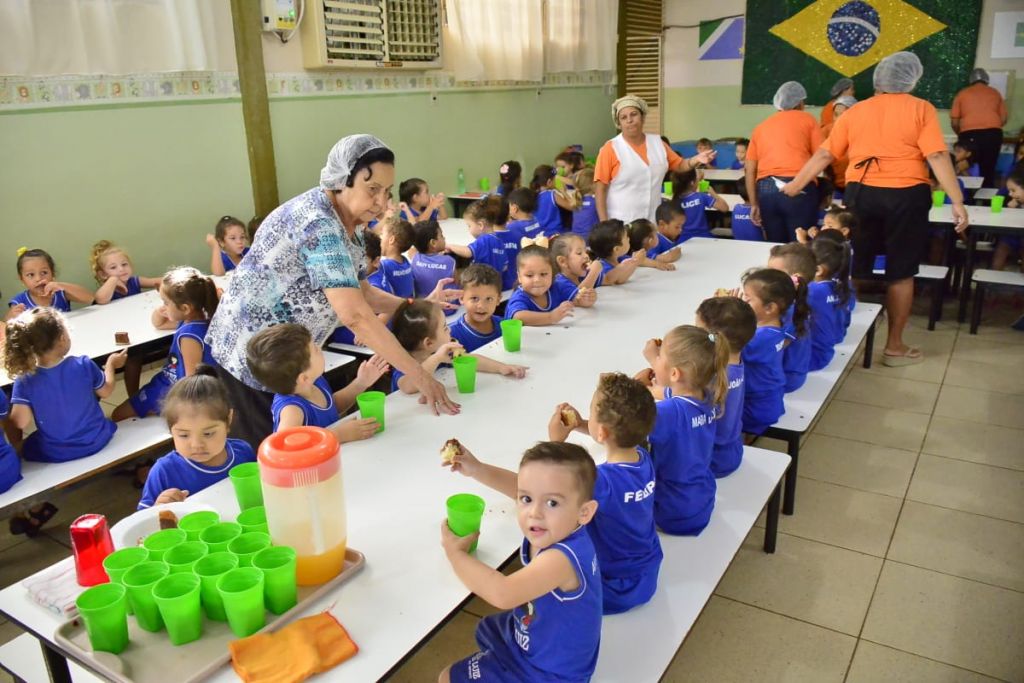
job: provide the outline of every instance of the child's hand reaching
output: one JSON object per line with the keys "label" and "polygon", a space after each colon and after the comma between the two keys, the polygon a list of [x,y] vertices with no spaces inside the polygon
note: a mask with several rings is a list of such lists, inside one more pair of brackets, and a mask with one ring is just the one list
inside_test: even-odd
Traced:
{"label": "child's hand reaching", "polygon": [[435,351],[433,355],[437,358],[439,362],[450,362],[457,351],[464,351],[463,345],[456,341],[450,341],[439,347],[437,351]]}
{"label": "child's hand reaching", "polygon": [[337,426],[336,434],[340,443],[345,443],[368,439],[375,434],[379,426],[378,421],[374,418],[369,418],[365,419],[358,418],[354,419],[348,419],[340,421]]}
{"label": "child's hand reaching", "polygon": [[479,537],[479,532],[475,532],[464,537],[459,537],[450,529],[446,519],[441,523],[441,544],[447,555],[454,553],[468,553],[471,546]]}
{"label": "child's hand reaching", "polygon": [[458,472],[468,477],[472,478],[476,476],[481,465],[480,461],[462,444],[458,443],[455,453],[452,454],[450,460],[446,460],[442,462],[442,466],[448,466],[452,472]]}
{"label": "child's hand reaching", "polygon": [[185,501],[189,494],[188,490],[183,490],[176,488],[170,488],[165,490],[158,496],[154,502],[155,505]]}
{"label": "child's hand reaching", "polygon": [[528,368],[527,366],[507,364],[502,363],[499,367],[499,372],[502,376],[511,377],[518,379],[525,378]]}
{"label": "child's hand reaching", "polygon": [[652,368],[647,368],[635,374],[633,378],[648,387],[654,386],[655,380],[655,376]]}
{"label": "child's hand reaching", "polygon": [[390,367],[388,363],[380,356],[375,354],[369,359],[360,364],[357,371],[356,380],[359,384],[365,388],[372,386],[382,375],[389,371]]}
{"label": "child's hand reaching", "polygon": [[106,360],[106,365],[116,370],[124,367],[127,359],[127,349],[122,349],[116,353],[109,355]]}
{"label": "child's hand reaching", "polygon": [[675,265],[671,263],[664,262],[653,260],[654,267],[659,270],[664,271],[675,271],[676,269]]}
{"label": "child's hand reaching", "polygon": [[549,440],[553,441],[562,442],[566,441],[570,433],[579,426],[583,424],[583,420],[580,414],[574,407],[567,403],[561,403],[557,405],[553,414],[549,421],[548,428]]}
{"label": "child's hand reaching", "polygon": [[661,339],[652,338],[647,341],[643,350],[643,356],[652,366],[654,361],[660,354],[660,350],[662,343]]}
{"label": "child's hand reaching", "polygon": [[578,291],[576,297],[574,297],[574,302],[578,305],[585,307],[593,306],[596,302],[597,298],[597,291],[589,288],[582,291]]}
{"label": "child's hand reaching", "polygon": [[572,316],[575,308],[573,303],[569,301],[563,302],[551,312],[553,322],[556,323],[568,316]]}

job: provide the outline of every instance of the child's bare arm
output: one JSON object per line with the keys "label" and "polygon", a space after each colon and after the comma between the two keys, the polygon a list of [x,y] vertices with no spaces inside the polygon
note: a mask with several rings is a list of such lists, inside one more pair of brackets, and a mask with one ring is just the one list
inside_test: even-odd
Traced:
{"label": "child's bare arm", "polygon": [[681,257],[681,249],[677,246],[656,256],[655,260],[664,263],[674,263]]}
{"label": "child's bare arm", "polygon": [[517,498],[517,473],[492,465],[480,462],[463,444],[457,442],[457,449],[449,461],[444,461],[442,464],[450,467],[453,472],[458,472],[475,480],[512,499]]}
{"label": "child's bare arm", "polygon": [[524,325],[529,326],[543,326],[555,324],[572,314],[575,305],[570,302],[563,302],[553,310],[548,312],[541,312],[521,310],[517,311],[512,315],[514,319],[522,320]]}
{"label": "child's bare arm", "polygon": [[32,407],[26,404],[16,403],[11,406],[9,418],[10,422],[19,430],[23,430],[30,426],[34,418]]}
{"label": "child's bare arm", "polygon": [[639,261],[635,258],[631,258],[619,264],[605,274],[604,281],[605,284],[615,285],[624,284],[632,276],[639,265]]}
{"label": "child's bare arm", "polygon": [[334,399],[339,415],[344,413],[355,403],[357,395],[368,390],[379,378],[389,370],[390,366],[381,356],[375,355],[360,364],[355,379],[346,386],[334,393]]}
{"label": "child's bare arm", "polygon": [[124,366],[127,359],[127,348],[122,350],[107,357],[104,368],[104,374],[105,382],[103,386],[95,390],[96,396],[102,399],[110,396],[113,392],[116,380],[116,370]]}
{"label": "child's bare arm", "polygon": [[477,369],[481,372],[495,374],[500,374],[504,376],[519,378],[524,378],[528,367],[517,365],[508,364],[477,354],[472,354],[477,360]]}
{"label": "child's bare arm", "polygon": [[66,297],[71,300],[79,303],[92,304],[95,298],[94,292],[80,285],[74,284],[75,283],[51,281],[46,287],[44,291],[49,295],[57,291],[64,291]]}
{"label": "child's bare arm", "polygon": [[472,258],[472,252],[469,246],[453,244],[448,244],[446,248],[448,252],[457,256],[464,258]]}
{"label": "child's bare arm", "polygon": [[221,248],[213,234],[207,234],[206,241],[211,250],[211,260],[210,271],[212,275],[223,276],[226,272],[222,261],[221,252]]}
{"label": "child's bare arm", "polygon": [[118,277],[111,276],[94,292],[94,302],[97,304],[105,304],[111,301],[119,283]]}

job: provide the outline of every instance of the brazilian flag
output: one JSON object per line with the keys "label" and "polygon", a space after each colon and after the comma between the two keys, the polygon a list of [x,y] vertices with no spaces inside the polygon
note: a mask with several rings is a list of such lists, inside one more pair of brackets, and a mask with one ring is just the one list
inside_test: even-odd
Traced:
{"label": "brazilian flag", "polygon": [[917,53],[923,65],[925,74],[913,93],[941,108],[949,108],[957,91],[965,86],[974,62],[982,5],[981,0],[748,0],[741,103],[746,104],[770,104],[777,87],[786,80],[800,81],[808,90],[808,104],[824,104],[835,81],[845,76],[855,80],[857,99],[864,99],[873,93],[872,77],[874,65],[893,52],[906,50]]}

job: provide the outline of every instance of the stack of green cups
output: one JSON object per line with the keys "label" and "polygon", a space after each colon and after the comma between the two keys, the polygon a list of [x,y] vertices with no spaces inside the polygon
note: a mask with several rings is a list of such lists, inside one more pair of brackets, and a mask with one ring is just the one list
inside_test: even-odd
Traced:
{"label": "stack of green cups", "polygon": [[172,548],[167,551],[164,556],[164,561],[168,566],[171,573],[191,573],[195,562],[205,556],[208,552],[208,546],[204,543],[200,541],[188,541]]}
{"label": "stack of green cups", "polygon": [[[147,560],[149,556],[149,551],[140,546],[122,548],[105,557],[102,564],[112,584],[123,584],[122,579],[127,570],[136,565]],[[133,611],[129,604],[127,613],[132,615]]]}
{"label": "stack of green cups", "polygon": [[262,571],[264,576],[264,596],[267,609],[276,614],[282,614],[297,605],[296,558],[296,553],[294,549],[286,546],[277,546],[264,549],[254,556],[252,562],[253,567]]}
{"label": "stack of green cups", "polygon": [[357,395],[356,399],[359,409],[361,418],[366,419],[375,418],[378,423],[378,428],[375,433],[383,432],[385,428],[385,404],[386,394],[379,391],[366,391]]}
{"label": "stack of green cups", "polygon": [[156,583],[153,587],[152,592],[162,618],[167,629],[170,641],[174,645],[180,645],[197,640],[202,634],[202,617],[200,605],[200,578],[191,573],[178,573],[169,575]]}
{"label": "stack of green cups", "polygon": [[[485,501],[480,497],[473,494],[457,494],[447,498],[447,520],[448,526],[457,536],[464,537],[479,532],[483,515],[486,505]],[[474,541],[468,552],[474,552],[478,543]]]}
{"label": "stack of green cups", "polygon": [[236,517],[236,523],[240,525],[244,533],[251,532],[260,532],[269,534],[269,529],[266,514],[266,510],[264,506],[256,506],[243,511]]}
{"label": "stack of green cups", "polygon": [[163,626],[163,621],[153,595],[153,586],[169,574],[169,568],[164,562],[143,561],[127,570],[122,577],[122,581],[127,593],[128,602],[134,612],[138,626],[147,631],[154,632],[159,631]]}
{"label": "stack of green cups", "polygon": [[246,637],[260,630],[265,624],[264,583],[264,575],[262,571],[253,567],[240,567],[223,574],[217,584],[231,630],[237,637]]}
{"label": "stack of green cups", "polygon": [[476,357],[469,355],[462,355],[452,359],[456,380],[457,386],[459,393],[474,393],[477,373],[477,365],[478,361]]}
{"label": "stack of green cups", "polygon": [[521,320],[515,319],[507,319],[500,322],[503,343],[505,350],[509,352],[516,352],[520,351],[521,345],[521,337],[523,324]]}
{"label": "stack of green cups", "polygon": [[229,472],[229,477],[233,485],[240,510],[245,510],[249,508],[263,505],[263,497],[260,479],[258,462],[251,462],[235,466]]}
{"label": "stack of green cups", "polygon": [[198,541],[200,532],[207,527],[217,523],[221,520],[218,513],[214,511],[205,510],[191,513],[184,516],[178,521],[178,528],[185,531],[188,541]]}
{"label": "stack of green cups", "polygon": [[185,532],[179,529],[165,529],[154,533],[146,537],[143,542],[143,547],[149,551],[149,560],[154,561],[161,561],[167,551],[175,546],[179,545],[187,540],[187,536]]}
{"label": "stack of green cups", "polygon": [[239,524],[230,522],[221,522],[203,529],[200,533],[200,540],[208,546],[210,553],[223,552],[227,550],[228,543],[242,533],[242,529]]}
{"label": "stack of green cups", "polygon": [[91,587],[80,594],[76,600],[76,605],[83,621],[93,650],[118,654],[124,650],[129,640],[127,618],[126,590],[122,585],[115,583],[107,583]]}
{"label": "stack of green cups", "polygon": [[239,563],[239,567],[247,567],[252,566],[253,555],[271,546],[271,539],[268,534],[260,532],[247,532],[239,535],[228,543],[227,550],[238,557]]}
{"label": "stack of green cups", "polygon": [[218,552],[209,554],[197,561],[193,567],[193,573],[200,578],[200,592],[201,602],[208,618],[218,621],[227,621],[224,605],[217,587],[218,580],[228,572],[238,567],[238,557],[227,552]]}

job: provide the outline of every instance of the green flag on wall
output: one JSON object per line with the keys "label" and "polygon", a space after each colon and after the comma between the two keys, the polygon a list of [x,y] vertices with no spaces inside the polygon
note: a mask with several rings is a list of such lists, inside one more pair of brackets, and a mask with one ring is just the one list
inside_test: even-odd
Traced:
{"label": "green flag on wall", "polygon": [[974,63],[982,2],[972,0],[748,0],[741,103],[746,104],[770,104],[777,88],[782,82],[793,80],[801,82],[809,92],[808,104],[824,104],[829,98],[829,91],[835,81],[845,76],[855,80],[858,99],[866,98],[873,92],[872,79],[873,68],[882,58],[897,51],[908,50],[918,54],[924,67],[924,76],[914,92],[941,108],[949,108],[956,92],[967,84],[967,77]]}

